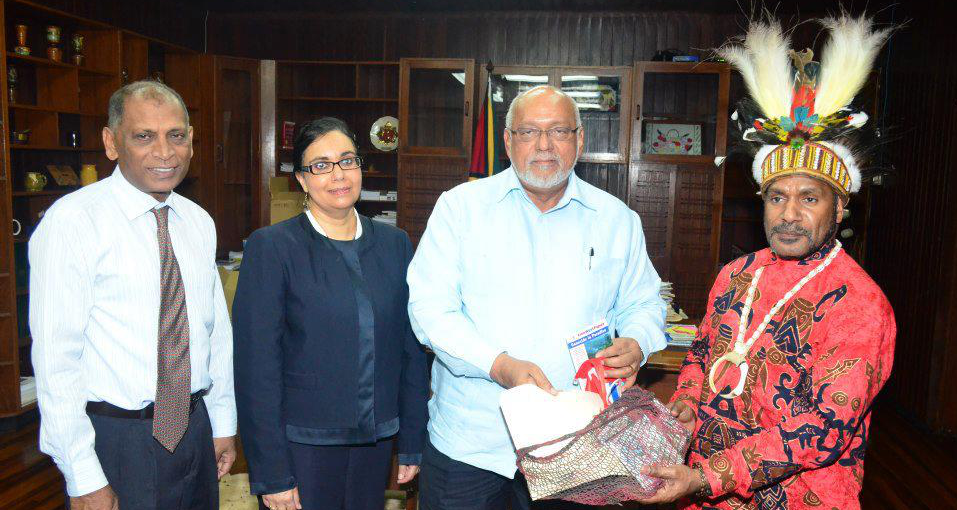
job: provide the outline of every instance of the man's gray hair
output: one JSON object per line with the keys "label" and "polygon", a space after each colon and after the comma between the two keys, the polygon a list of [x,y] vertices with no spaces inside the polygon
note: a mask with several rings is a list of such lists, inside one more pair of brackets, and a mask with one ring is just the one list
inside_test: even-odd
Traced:
{"label": "man's gray hair", "polygon": [[575,116],[576,128],[581,127],[581,115],[577,104],[572,97],[556,87],[549,85],[540,85],[531,88],[521,93],[514,98],[510,104],[506,116],[505,129],[512,129],[512,123],[516,106],[528,96],[545,90],[551,91],[568,100],[571,104],[573,108]]}
{"label": "man's gray hair", "polygon": [[179,106],[182,110],[186,124],[189,125],[189,114],[185,103],[180,95],[172,88],[160,82],[152,80],[141,80],[126,85],[115,91],[110,97],[108,109],[108,126],[111,131],[115,132],[123,117],[126,101],[131,98],[156,100],[162,103],[171,103]]}

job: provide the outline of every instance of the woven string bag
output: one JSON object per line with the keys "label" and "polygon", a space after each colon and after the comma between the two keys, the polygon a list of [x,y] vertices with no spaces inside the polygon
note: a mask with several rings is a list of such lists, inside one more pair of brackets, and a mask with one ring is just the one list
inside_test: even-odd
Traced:
{"label": "woven string bag", "polygon": [[[691,435],[650,392],[638,387],[634,387],[622,395],[620,399],[599,414],[583,429],[545,443],[517,450],[518,467],[526,478],[532,499],[559,499],[590,505],[605,505],[645,498],[654,494],[664,484],[661,480],[640,474],[641,468],[648,465],[667,465],[683,463]],[[533,452],[542,447],[556,444],[566,442],[556,453],[537,457]]]}

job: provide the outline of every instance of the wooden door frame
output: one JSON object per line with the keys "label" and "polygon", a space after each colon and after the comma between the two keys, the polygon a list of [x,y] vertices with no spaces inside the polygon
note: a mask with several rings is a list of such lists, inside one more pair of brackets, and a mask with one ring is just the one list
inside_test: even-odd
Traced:
{"label": "wooden door frame", "polygon": [[210,115],[212,130],[212,139],[209,146],[212,150],[213,179],[209,184],[216,221],[225,221],[221,212],[222,188],[224,167],[223,126],[218,114],[221,104],[221,92],[224,87],[221,78],[223,70],[236,70],[249,73],[252,81],[250,90],[254,96],[251,103],[250,160],[252,166],[249,177],[252,188],[252,218],[251,231],[269,224],[269,200],[268,177],[263,167],[262,134],[256,123],[262,121],[261,110],[262,94],[261,89],[260,60],[214,55],[209,57],[212,61],[213,71],[212,81],[213,85],[212,104]]}

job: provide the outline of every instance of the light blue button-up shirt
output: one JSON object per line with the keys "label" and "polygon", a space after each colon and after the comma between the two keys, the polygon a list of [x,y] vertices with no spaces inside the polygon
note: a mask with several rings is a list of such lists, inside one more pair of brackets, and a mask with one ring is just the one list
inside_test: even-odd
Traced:
{"label": "light blue button-up shirt", "polygon": [[502,387],[490,379],[489,370],[499,353],[536,363],[558,390],[571,389],[575,371],[566,343],[580,330],[603,319],[621,336],[636,338],[646,357],[666,346],[663,332],[665,305],[659,295],[660,280],[647,255],[639,216],[615,197],[571,175],[564,195],[556,206],[543,214],[528,197],[511,167],[498,175],[458,186],[440,196],[408,271],[411,324],[420,341],[437,353],[432,372],[429,431],[432,444],[450,458],[512,478],[516,472],[516,456],[498,405]]}

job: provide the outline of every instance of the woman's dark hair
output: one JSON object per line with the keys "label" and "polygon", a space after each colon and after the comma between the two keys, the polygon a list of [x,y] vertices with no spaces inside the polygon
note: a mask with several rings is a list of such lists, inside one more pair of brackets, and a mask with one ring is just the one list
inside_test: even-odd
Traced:
{"label": "woman's dark hair", "polygon": [[333,117],[324,117],[305,123],[299,128],[294,144],[294,170],[297,172],[302,171],[302,167],[304,163],[302,159],[307,148],[317,139],[331,132],[336,131],[340,132],[349,138],[357,151],[358,149],[355,135],[343,120]]}

